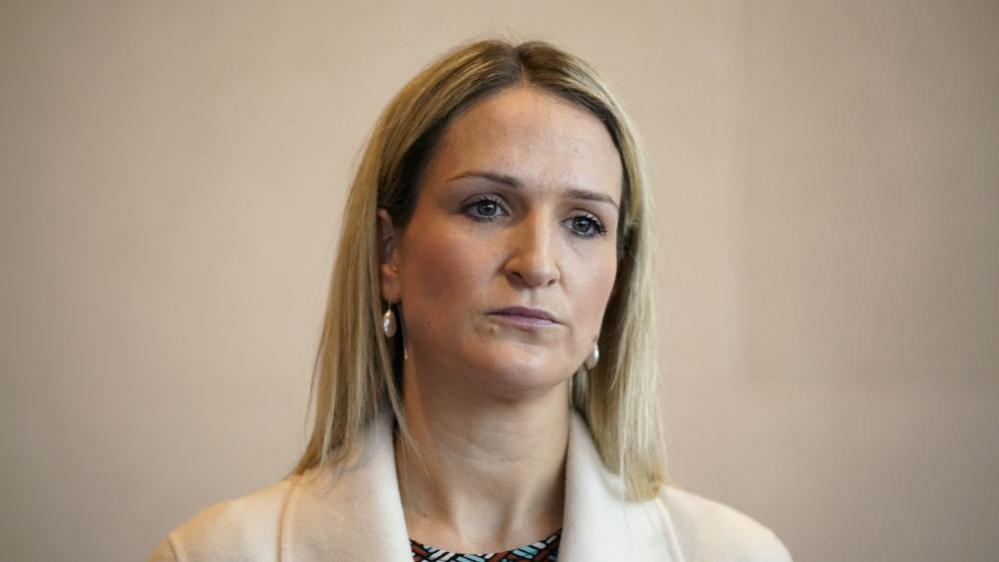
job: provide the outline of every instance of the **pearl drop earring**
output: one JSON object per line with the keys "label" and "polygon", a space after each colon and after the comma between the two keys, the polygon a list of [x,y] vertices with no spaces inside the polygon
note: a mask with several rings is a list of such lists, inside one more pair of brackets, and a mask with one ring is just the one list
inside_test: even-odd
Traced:
{"label": "pearl drop earring", "polygon": [[383,315],[383,331],[386,337],[393,338],[397,331],[397,324],[396,317],[390,304]]}
{"label": "pearl drop earring", "polygon": [[585,365],[587,369],[593,369],[597,364],[599,360],[600,354],[598,345],[594,342],[592,353],[586,358]]}

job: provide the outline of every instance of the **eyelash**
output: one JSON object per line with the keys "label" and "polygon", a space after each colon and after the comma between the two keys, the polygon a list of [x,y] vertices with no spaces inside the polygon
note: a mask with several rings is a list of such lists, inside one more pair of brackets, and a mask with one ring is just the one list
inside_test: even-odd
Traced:
{"label": "eyelash", "polygon": [[[463,209],[464,214],[476,222],[491,222],[496,219],[498,215],[488,216],[483,216],[475,213],[483,203],[490,203],[496,206],[499,211],[506,212],[503,208],[503,204],[498,198],[491,196],[482,196],[467,204]],[[588,221],[592,229],[591,233],[584,233],[571,229],[576,236],[587,239],[607,235],[607,229],[598,218],[589,213],[582,214],[571,217],[566,221],[577,221],[581,219]]]}

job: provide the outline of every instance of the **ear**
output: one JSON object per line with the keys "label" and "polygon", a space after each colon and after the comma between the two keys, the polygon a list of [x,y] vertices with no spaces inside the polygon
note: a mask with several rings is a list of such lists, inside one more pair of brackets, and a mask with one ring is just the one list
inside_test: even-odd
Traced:
{"label": "ear", "polygon": [[399,278],[398,261],[398,253],[399,239],[401,232],[394,225],[391,217],[385,209],[379,208],[377,212],[377,237],[380,287],[382,298],[390,303],[398,303],[401,299],[401,283]]}

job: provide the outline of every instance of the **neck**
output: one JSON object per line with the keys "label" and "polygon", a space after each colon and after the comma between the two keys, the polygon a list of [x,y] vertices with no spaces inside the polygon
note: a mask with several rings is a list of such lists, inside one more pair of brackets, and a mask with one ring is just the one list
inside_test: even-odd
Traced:
{"label": "neck", "polygon": [[454,392],[419,387],[413,376],[407,376],[404,391],[405,419],[412,441],[410,448],[399,436],[395,448],[400,487],[410,538],[451,551],[469,553],[502,551],[539,540],[561,527],[563,505],[565,460],[570,420],[567,385],[563,383],[521,401],[491,401],[480,397],[454,396]]}

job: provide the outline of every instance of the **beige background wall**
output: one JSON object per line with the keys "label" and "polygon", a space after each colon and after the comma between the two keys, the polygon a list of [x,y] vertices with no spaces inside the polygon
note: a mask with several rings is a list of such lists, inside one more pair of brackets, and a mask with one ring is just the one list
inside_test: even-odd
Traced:
{"label": "beige background wall", "polygon": [[589,59],[616,85],[646,139],[657,182],[663,357],[669,368],[668,418],[674,475],[681,484],[740,508],[774,528],[800,561],[992,561],[999,555],[999,8],[999,2],[836,1],[792,2],[435,2],[274,3],[250,2],[1,2],[0,19],[0,558],[20,561],[141,559],[168,530],[208,504],[279,480],[302,449],[308,378],[346,184],[365,134],[392,93],[425,62],[460,41],[491,32],[550,39]]}

